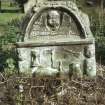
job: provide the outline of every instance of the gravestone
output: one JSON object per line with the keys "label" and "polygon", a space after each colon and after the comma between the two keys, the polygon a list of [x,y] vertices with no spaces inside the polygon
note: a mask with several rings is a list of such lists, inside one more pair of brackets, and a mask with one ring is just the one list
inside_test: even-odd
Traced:
{"label": "gravestone", "polygon": [[17,42],[17,47],[19,55],[19,68],[21,73],[31,74],[37,76],[57,76],[58,74],[63,75],[69,75],[75,74],[79,76],[83,76],[84,74],[89,76],[92,77],[96,76],[96,71],[95,50],[95,43],[94,38],[90,30],[90,25],[89,20],[87,15],[83,13],[77,8],[76,4],[70,1],[47,1],[43,2],[39,2],[33,1],[34,2],[32,6],[26,11],[34,11],[32,16],[28,23],[24,23],[27,27],[26,26],[25,31],[24,40],[20,42]]}

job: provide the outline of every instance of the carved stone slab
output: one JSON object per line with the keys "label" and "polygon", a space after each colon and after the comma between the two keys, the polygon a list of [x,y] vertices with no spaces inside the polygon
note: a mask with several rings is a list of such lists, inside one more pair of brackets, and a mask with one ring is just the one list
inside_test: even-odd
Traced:
{"label": "carved stone slab", "polygon": [[53,76],[64,75],[69,76],[75,74],[78,76],[82,77],[84,74],[92,77],[96,76],[96,69],[95,52],[95,48],[94,39],[92,34],[90,30],[90,26],[88,16],[80,11],[78,9],[74,3],[70,1],[48,1],[46,2],[36,2],[36,4],[32,7],[34,12],[34,13],[26,27],[25,32],[24,41],[22,42],[17,42],[17,45],[20,59],[19,63],[20,71],[24,73],[28,73],[35,76]]}

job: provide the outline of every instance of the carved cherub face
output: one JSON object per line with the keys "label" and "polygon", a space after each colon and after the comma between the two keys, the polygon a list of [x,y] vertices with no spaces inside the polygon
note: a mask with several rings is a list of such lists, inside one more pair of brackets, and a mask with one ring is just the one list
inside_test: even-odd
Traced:
{"label": "carved cherub face", "polygon": [[60,15],[56,10],[52,10],[51,12],[50,10],[47,16],[47,26],[53,31],[54,31],[59,28],[60,24]]}
{"label": "carved cherub face", "polygon": [[84,50],[84,54],[87,58],[91,58],[91,57],[95,56],[95,50],[94,46],[90,45],[92,46],[86,46]]}

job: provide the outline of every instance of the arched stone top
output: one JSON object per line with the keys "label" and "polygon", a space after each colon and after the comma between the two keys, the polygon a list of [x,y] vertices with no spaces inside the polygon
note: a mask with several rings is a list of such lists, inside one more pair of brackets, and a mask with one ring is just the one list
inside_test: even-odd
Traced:
{"label": "arched stone top", "polygon": [[[89,19],[87,15],[81,12],[73,2],[69,1],[57,1],[53,2],[49,1],[51,2],[39,3],[37,4],[33,7],[34,13],[27,26],[25,32],[24,40],[25,42],[36,41],[42,41],[45,39],[48,40],[49,40],[50,36],[52,41],[55,37],[55,40],[60,38],[60,41],[63,37],[63,40],[66,36],[70,41],[70,39],[73,40],[87,39],[90,38],[92,39],[93,37],[91,32],[90,29]],[[50,18],[58,18],[54,21],[56,22],[51,24],[47,23],[50,21],[46,19],[50,16]],[[52,17],[51,17],[50,15],[52,15]],[[71,20],[71,24],[70,22]],[[65,26],[65,30],[64,28]],[[42,38],[43,40],[41,40]],[[55,27],[54,25],[55,24]]]}

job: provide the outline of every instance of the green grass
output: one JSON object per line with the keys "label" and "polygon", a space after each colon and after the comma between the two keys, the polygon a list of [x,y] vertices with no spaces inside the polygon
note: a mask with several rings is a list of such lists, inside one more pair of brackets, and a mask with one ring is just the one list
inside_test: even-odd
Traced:
{"label": "green grass", "polygon": [[18,5],[14,5],[10,6],[10,2],[9,1],[5,2],[2,1],[2,10],[6,10],[8,12],[4,13],[6,12],[2,13],[0,13],[0,36],[4,34],[8,29],[9,28],[7,24],[10,23],[12,23],[10,22],[16,19],[20,19],[21,21],[21,17],[25,14],[17,12],[15,13],[14,11],[14,13],[9,13],[9,10],[11,12],[12,9],[12,11],[19,10],[19,6]]}
{"label": "green grass", "polygon": [[18,5],[14,5],[10,6],[10,2],[8,1],[6,2],[2,2],[2,9],[9,9],[10,10],[19,9],[19,6]]}
{"label": "green grass", "polygon": [[18,19],[22,17],[24,14],[20,13],[0,13],[0,24],[6,24],[14,19],[18,18]]}
{"label": "green grass", "polygon": [[7,24],[11,22],[13,20],[18,19],[22,20],[20,19],[22,18],[24,14],[20,13],[0,13],[0,36],[4,34],[8,29],[9,28]]}

